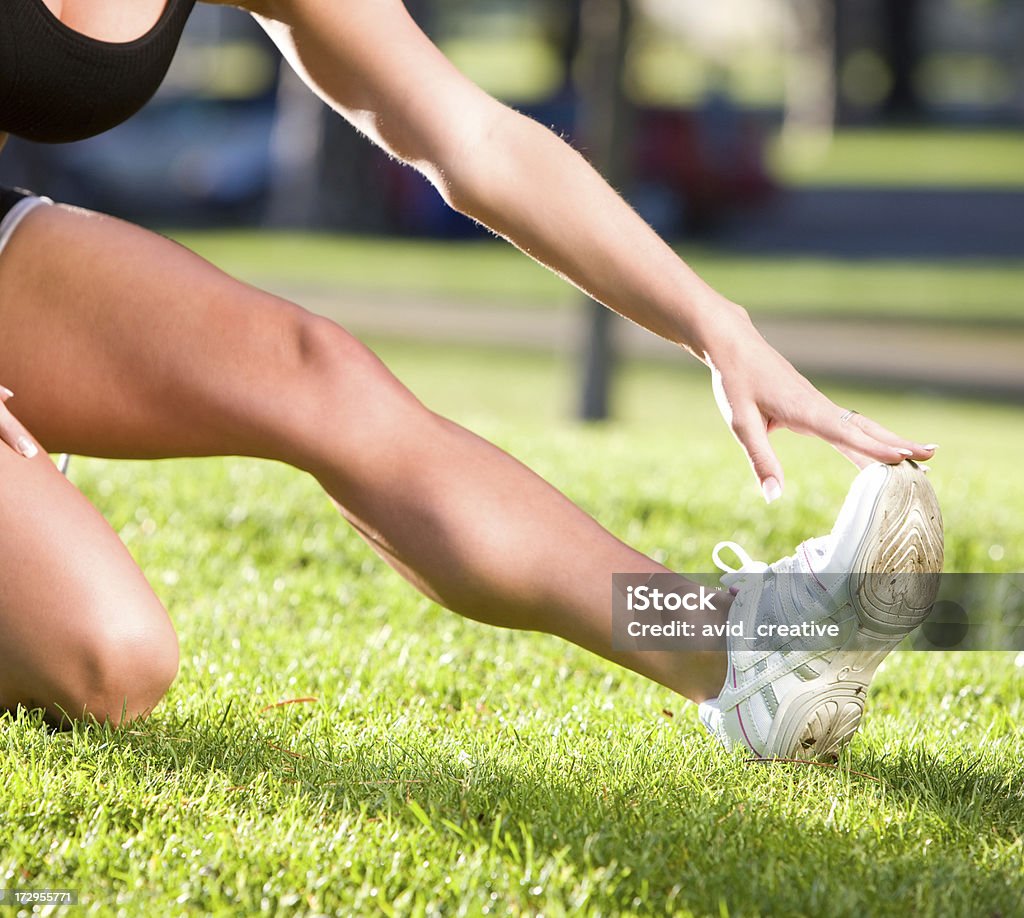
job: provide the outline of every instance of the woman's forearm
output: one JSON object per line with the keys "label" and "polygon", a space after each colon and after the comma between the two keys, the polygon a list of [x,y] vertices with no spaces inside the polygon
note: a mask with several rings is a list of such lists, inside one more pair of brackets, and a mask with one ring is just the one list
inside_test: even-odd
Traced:
{"label": "woman's forearm", "polygon": [[535,259],[565,277],[595,299],[664,338],[688,347],[700,358],[709,347],[710,327],[743,312],[703,282],[576,151],[539,123],[502,106],[476,149],[448,171],[447,197],[452,206],[504,236]]}
{"label": "woman's forearm", "polygon": [[714,292],[689,269],[577,152],[546,128],[494,100],[463,77],[423,35],[395,0],[324,4],[311,0],[247,0],[247,4],[311,88],[378,144],[424,173],[451,205],[483,223],[603,303],[663,337],[690,348],[700,358],[709,349],[711,324],[747,319],[742,310]]}

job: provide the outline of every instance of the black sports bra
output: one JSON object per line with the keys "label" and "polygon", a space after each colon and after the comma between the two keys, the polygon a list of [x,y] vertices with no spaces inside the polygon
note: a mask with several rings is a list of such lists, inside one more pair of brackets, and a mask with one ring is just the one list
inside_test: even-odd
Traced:
{"label": "black sports bra", "polygon": [[1,0],[3,8],[0,18],[0,133],[9,133],[34,141],[53,143],[69,142],[93,136],[120,124],[138,111],[150,99],[164,79],[196,0],[166,0],[166,6],[154,28],[135,40],[121,43],[103,41],[80,34],[62,23],[41,0]]}

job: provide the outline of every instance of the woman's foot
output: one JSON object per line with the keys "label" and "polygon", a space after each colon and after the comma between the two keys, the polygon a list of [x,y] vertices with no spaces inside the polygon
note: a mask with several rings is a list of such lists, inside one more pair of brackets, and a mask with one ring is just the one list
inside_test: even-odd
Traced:
{"label": "woman's foot", "polygon": [[[830,535],[802,543],[794,555],[769,565],[752,561],[738,545],[726,542],[716,547],[715,560],[726,573],[722,581],[737,593],[728,620],[736,629],[729,637],[726,682],[718,698],[700,705],[700,719],[727,748],[744,747],[763,758],[834,758],[858,729],[868,685],[881,660],[925,619],[935,599],[943,560],[943,525],[937,499],[921,468],[909,460],[896,465],[872,464],[857,476]],[[722,547],[731,547],[744,563],[734,572],[719,559]]]}

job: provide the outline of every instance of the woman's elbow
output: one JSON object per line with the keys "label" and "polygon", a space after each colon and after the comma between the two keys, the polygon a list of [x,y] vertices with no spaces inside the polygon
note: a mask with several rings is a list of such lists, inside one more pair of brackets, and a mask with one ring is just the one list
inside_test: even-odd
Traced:
{"label": "woman's elbow", "polygon": [[449,207],[465,215],[479,219],[489,211],[489,203],[508,181],[516,131],[520,129],[516,122],[530,120],[503,105],[495,104],[494,109],[464,122],[446,131],[444,139],[426,156],[410,163],[428,179]]}

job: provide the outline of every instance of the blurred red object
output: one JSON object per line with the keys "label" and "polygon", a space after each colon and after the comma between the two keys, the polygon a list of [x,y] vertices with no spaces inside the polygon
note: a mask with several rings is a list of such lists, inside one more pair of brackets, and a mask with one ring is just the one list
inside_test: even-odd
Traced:
{"label": "blurred red object", "polygon": [[679,201],[684,210],[681,229],[699,231],[710,228],[722,218],[738,210],[760,205],[772,196],[777,187],[766,170],[762,132],[754,119],[735,109],[712,101],[703,109],[695,112],[663,109],[641,109],[635,115],[633,176],[646,187],[659,187]]}

